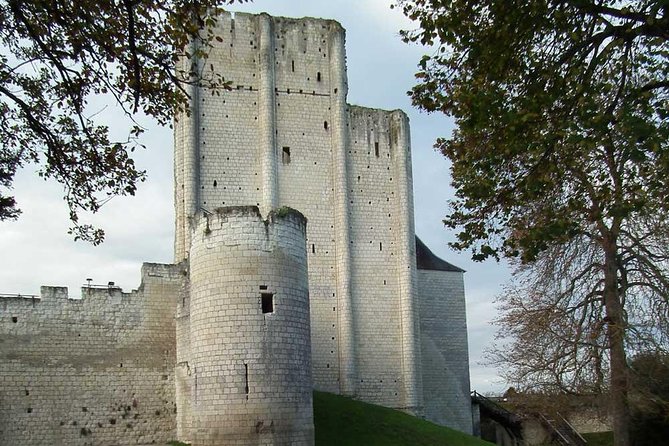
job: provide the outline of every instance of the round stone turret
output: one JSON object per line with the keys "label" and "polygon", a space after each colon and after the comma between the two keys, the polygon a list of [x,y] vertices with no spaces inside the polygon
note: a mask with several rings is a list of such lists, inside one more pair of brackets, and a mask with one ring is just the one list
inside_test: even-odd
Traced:
{"label": "round stone turret", "polygon": [[309,304],[306,245],[306,218],[297,211],[287,208],[271,211],[265,221],[256,206],[219,208],[212,213],[196,215],[192,226],[190,256],[190,353],[189,364],[191,383],[189,409],[192,417],[190,439],[194,446],[249,445],[314,445]]}

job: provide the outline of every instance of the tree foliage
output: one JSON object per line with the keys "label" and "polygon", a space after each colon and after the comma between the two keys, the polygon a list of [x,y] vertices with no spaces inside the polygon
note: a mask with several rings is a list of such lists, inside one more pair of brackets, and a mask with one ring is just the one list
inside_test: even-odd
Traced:
{"label": "tree foliage", "polygon": [[[489,361],[501,370],[504,378],[525,393],[549,395],[582,395],[601,394],[608,391],[610,366],[607,332],[607,316],[603,298],[602,256],[601,249],[586,237],[578,236],[559,246],[552,246],[540,254],[532,264],[519,264],[511,281],[498,298],[501,314],[495,322],[500,328],[498,335],[499,341],[488,353]],[[634,227],[624,229],[619,240],[623,254],[619,259],[622,269],[626,274],[619,285],[624,291],[624,315],[626,330],[626,349],[629,354],[639,355],[643,352],[663,352],[669,347],[669,285],[665,271],[669,265],[669,237],[662,216],[654,216],[646,221],[635,221]],[[639,252],[638,239],[644,240],[643,252]]]}
{"label": "tree foliage", "polygon": [[[63,185],[75,237],[98,243],[104,238],[103,230],[79,222],[80,211],[97,211],[108,198],[115,195],[134,195],[138,182],[145,180],[145,172],[137,170],[130,153],[141,145],[138,140],[143,128],[133,124],[126,141],[111,141],[108,127],[95,121],[89,102],[93,96],[106,95],[121,108],[128,118],[142,112],[163,125],[169,124],[176,112],[188,112],[188,84],[205,85],[214,89],[227,87],[227,81],[215,73],[199,71],[194,64],[177,64],[181,59],[205,58],[214,37],[210,30],[221,6],[235,0],[120,0],[82,1],[0,0],[0,220],[17,218],[20,212],[10,191],[17,168],[32,163],[38,164],[40,176],[55,179]],[[199,46],[190,45],[197,39]]]}
{"label": "tree foliage", "polygon": [[[451,137],[438,140],[435,146],[452,161],[452,182],[457,194],[444,223],[459,230],[454,247],[463,250],[471,249],[475,259],[505,256],[530,264],[548,251],[565,259],[574,254],[571,243],[587,247],[578,258],[581,267],[594,277],[581,296],[574,295],[576,305],[599,305],[605,347],[609,357],[609,376],[616,445],[629,444],[628,367],[625,350],[633,328],[627,316],[634,305],[650,308],[666,299],[666,263],[647,250],[650,232],[636,232],[637,225],[652,224],[666,232],[666,222],[653,216],[667,216],[669,199],[669,4],[661,0],[622,1],[606,0],[451,0],[398,0],[398,5],[420,27],[402,34],[407,41],[431,45],[436,51],[420,60],[417,84],[410,93],[415,104],[428,111],[441,111],[454,117],[457,128]],[[639,265],[652,275],[638,295],[631,280]],[[591,290],[595,296],[581,301]]]}
{"label": "tree foliage", "polygon": [[663,444],[669,437],[669,355],[655,352],[644,352],[635,356],[630,363],[633,371],[632,388],[632,427],[631,431],[635,446],[653,446]]}

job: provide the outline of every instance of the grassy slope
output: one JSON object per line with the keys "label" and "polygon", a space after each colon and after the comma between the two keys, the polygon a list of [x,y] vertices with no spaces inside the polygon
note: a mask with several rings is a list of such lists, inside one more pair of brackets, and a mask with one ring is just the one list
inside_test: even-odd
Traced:
{"label": "grassy slope", "polygon": [[613,432],[602,432],[600,433],[586,433],[581,435],[587,440],[588,446],[613,446]]}
{"label": "grassy slope", "polygon": [[317,446],[356,446],[360,445],[405,446],[435,445],[452,446],[488,446],[492,444],[469,435],[416,418],[401,412],[326,393],[314,392],[314,418]]}

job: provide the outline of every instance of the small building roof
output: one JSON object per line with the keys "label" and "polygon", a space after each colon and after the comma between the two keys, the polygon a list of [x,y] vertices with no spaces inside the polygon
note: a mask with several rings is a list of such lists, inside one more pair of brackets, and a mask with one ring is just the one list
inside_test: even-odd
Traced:
{"label": "small building roof", "polygon": [[415,240],[416,246],[416,261],[418,269],[457,272],[464,272],[466,271],[438,257],[423,243],[416,234]]}

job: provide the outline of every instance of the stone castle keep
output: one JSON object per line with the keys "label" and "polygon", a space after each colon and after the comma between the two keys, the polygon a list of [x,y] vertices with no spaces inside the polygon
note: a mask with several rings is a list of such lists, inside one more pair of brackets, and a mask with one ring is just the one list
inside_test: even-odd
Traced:
{"label": "stone castle keep", "polygon": [[212,49],[202,69],[212,68],[234,82],[233,89],[216,96],[203,89],[192,89],[192,114],[175,122],[175,263],[170,265],[143,264],[141,287],[127,294],[115,287],[82,287],[82,299],[70,299],[66,288],[42,287],[40,297],[0,297],[0,442],[15,445],[102,445],[163,444],[174,438],[198,446],[243,445],[314,445],[312,388],[402,410],[471,434],[472,429],[463,271],[436,257],[414,234],[409,123],[405,113],[348,105],[344,30],[337,22],[312,18],[296,19],[224,12],[215,30],[224,42]]}

